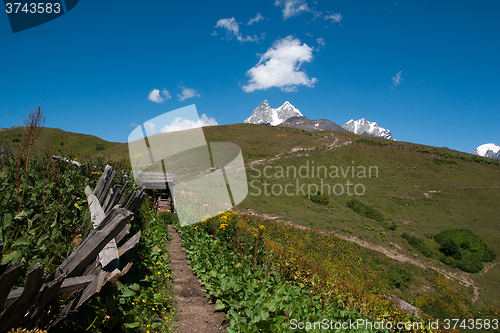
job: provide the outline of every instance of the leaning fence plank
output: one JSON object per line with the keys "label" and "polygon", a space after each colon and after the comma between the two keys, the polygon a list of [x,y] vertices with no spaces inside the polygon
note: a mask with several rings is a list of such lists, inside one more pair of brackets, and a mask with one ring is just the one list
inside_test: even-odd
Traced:
{"label": "leaning fence plank", "polygon": [[9,266],[4,273],[0,278],[0,308],[2,307],[6,300],[12,287],[15,285],[22,271],[23,263],[18,262],[13,265],[9,265]]}
{"label": "leaning fence plank", "polygon": [[104,219],[106,215],[105,214],[96,196],[91,191],[88,195],[87,193],[90,189],[91,188],[87,186],[85,190],[86,195],[87,194],[87,198],[89,209],[90,210],[92,223],[94,228],[98,226]]}
{"label": "leaning fence plank", "polygon": [[135,198],[137,194],[140,191],[131,191],[131,192],[127,198],[127,200],[126,200],[124,205],[123,206],[124,208],[128,208],[131,203]]}
{"label": "leaning fence plank", "polygon": [[36,320],[47,310],[50,305],[50,302],[59,294],[59,290],[65,278],[64,274],[59,277],[59,278],[52,281],[48,283],[41,288],[39,299],[39,303],[36,309],[31,313],[29,318],[26,319],[27,323],[30,328],[34,328]]}
{"label": "leaning fence plank", "polygon": [[111,202],[110,202],[114,194],[114,188],[110,188],[107,195],[106,194],[106,199],[105,199],[103,204],[102,205],[103,210],[106,212],[107,207],[108,207]]}
{"label": "leaning fence plank", "polygon": [[94,275],[88,275],[86,276],[81,276],[70,278],[65,279],[62,284],[58,292],[58,294],[62,294],[72,292],[81,289],[85,288],[95,277]]}
{"label": "leaning fence plank", "polygon": [[64,273],[70,278],[79,274],[91,263],[106,244],[117,235],[130,220],[133,215],[131,212],[123,208],[116,206],[106,217],[97,228],[92,231],[91,233],[69,257],[56,269],[55,279]]}
{"label": "leaning fence plank", "polygon": [[129,234],[130,230],[130,227],[127,223],[120,233],[115,237],[116,244],[119,245],[122,240]]}
{"label": "leaning fence plank", "polygon": [[135,235],[128,240],[125,244],[118,249],[118,253],[119,257],[123,256],[124,255],[137,245],[140,239],[141,231],[138,231]]}
{"label": "leaning fence plank", "polygon": [[129,181],[126,181],[122,188],[120,197],[118,198],[117,203],[118,205],[122,205],[125,199],[125,197],[124,195],[127,189],[127,187],[129,183]]}
{"label": "leaning fence plank", "polygon": [[67,317],[70,313],[72,309],[77,302],[81,296],[81,294],[80,294],[72,301],[67,305],[64,308],[56,317],[51,323],[48,327],[49,330],[53,327],[55,326],[61,321]]}
{"label": "leaning fence plank", "polygon": [[[57,295],[68,293],[82,289],[87,287],[90,282],[95,278],[95,275],[86,275],[70,278],[64,279],[60,287],[57,292]],[[23,288],[19,288],[11,291],[6,299],[2,309],[6,309],[10,305],[23,293],[24,289]],[[44,287],[43,287],[38,291],[41,293]]]}
{"label": "leaning fence plank", "polygon": [[138,195],[135,198],[128,208],[128,209],[134,213],[137,211],[144,198],[145,194],[143,192],[144,189],[142,189]]}
{"label": "leaning fence plank", "polygon": [[111,273],[114,269],[119,268],[119,255],[115,239],[112,239],[103,249],[99,254],[99,261],[103,270]]}
{"label": "leaning fence plank", "polygon": [[103,207],[104,210],[107,214],[116,204],[117,200],[121,194],[121,185],[118,185],[118,184],[114,186],[112,190],[110,190],[110,197],[107,201]]}
{"label": "leaning fence plank", "polygon": [[111,172],[112,168],[111,166],[107,165],[106,166],[93,192],[98,198],[106,185],[106,182],[109,177],[109,173]]}
{"label": "leaning fence plank", "polygon": [[115,284],[118,280],[119,278],[123,276],[128,272],[132,265],[132,262],[128,262],[124,268],[118,273],[120,274],[113,274],[113,275],[109,277],[108,282],[112,283],[110,284]]}
{"label": "leaning fence plank", "polygon": [[95,294],[99,292],[104,284],[105,284],[106,280],[107,277],[110,273],[100,270],[92,282],[86,287],[73,310],[75,310],[79,307],[89,299]]}
{"label": "leaning fence plank", "polygon": [[[115,240],[113,238],[102,250],[99,254],[99,262],[101,263],[101,267],[106,267],[105,271],[112,271],[119,266],[118,252]],[[104,220],[105,216],[104,211],[96,197],[93,193],[88,193],[88,189],[86,187],[85,193],[87,194],[87,198],[91,212],[91,217],[93,221],[93,227],[95,228]],[[108,203],[109,196],[106,202]]]}
{"label": "leaning fence plank", "polygon": [[98,195],[96,196],[99,198],[99,202],[100,202],[102,206],[108,194],[113,179],[115,175],[115,171],[111,171],[111,172],[108,179],[107,178],[106,183],[101,193]]}
{"label": "leaning fence plank", "polygon": [[33,269],[29,271],[26,280],[26,287],[23,292],[4,312],[0,320],[0,333],[10,329],[19,324],[20,321],[24,316],[26,312],[38,294],[38,292],[45,279],[43,271],[44,267],[42,264],[37,264]]}

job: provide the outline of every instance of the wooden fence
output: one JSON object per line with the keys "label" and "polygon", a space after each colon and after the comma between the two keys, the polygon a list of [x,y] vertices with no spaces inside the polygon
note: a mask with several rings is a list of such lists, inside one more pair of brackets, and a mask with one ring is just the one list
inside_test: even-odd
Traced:
{"label": "wooden fence", "polygon": [[[85,239],[57,269],[46,278],[43,264],[38,264],[26,274],[25,288],[12,289],[16,284],[23,268],[22,262],[10,263],[0,269],[0,306],[4,311],[0,318],[0,333],[8,331],[13,328],[22,327],[28,329],[50,329],[79,308],[101,289],[107,283],[113,284],[129,270],[133,263],[120,263],[120,259],[138,243],[140,238],[140,231],[129,238],[129,222],[137,211],[145,195],[142,191],[133,191],[125,198],[124,191],[128,182],[124,186],[118,185],[111,187],[115,172],[107,165],[93,192],[88,185],[85,190],[91,216],[88,222],[94,229],[84,235]],[[60,311],[59,297],[64,294],[73,300]],[[3,244],[0,239],[0,260],[3,250]]]}

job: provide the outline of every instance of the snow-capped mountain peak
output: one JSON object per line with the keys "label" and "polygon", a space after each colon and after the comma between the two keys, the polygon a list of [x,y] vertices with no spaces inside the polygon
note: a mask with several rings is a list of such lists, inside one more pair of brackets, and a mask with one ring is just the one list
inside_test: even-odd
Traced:
{"label": "snow-capped mountain peak", "polygon": [[362,118],[355,121],[352,119],[350,120],[342,126],[345,129],[356,134],[363,135],[382,137],[388,139],[393,139],[390,130],[378,126],[376,122],[369,122],[366,118]]}
{"label": "snow-capped mountain peak", "polygon": [[278,108],[274,109],[270,107],[268,102],[269,101],[265,100],[255,109],[250,117],[244,121],[244,123],[263,124],[269,124],[273,126],[277,126],[285,121],[289,118],[299,116],[303,116],[301,112],[296,108],[288,101],[287,101],[282,105]]}
{"label": "snow-capped mountain peak", "polygon": [[474,150],[473,154],[485,157],[500,159],[500,146],[496,144],[490,143],[486,144],[484,144],[478,147]]}

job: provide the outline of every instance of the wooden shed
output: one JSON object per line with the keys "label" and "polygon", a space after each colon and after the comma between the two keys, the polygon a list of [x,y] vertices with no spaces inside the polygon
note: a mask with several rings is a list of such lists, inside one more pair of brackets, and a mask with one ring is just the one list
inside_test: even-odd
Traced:
{"label": "wooden shed", "polygon": [[140,174],[139,178],[141,181],[144,189],[148,195],[153,197],[154,204],[153,208],[159,212],[166,211],[173,211],[173,205],[172,205],[175,201],[175,195],[174,188],[175,178],[173,174],[166,173],[160,172],[151,172],[145,171]]}

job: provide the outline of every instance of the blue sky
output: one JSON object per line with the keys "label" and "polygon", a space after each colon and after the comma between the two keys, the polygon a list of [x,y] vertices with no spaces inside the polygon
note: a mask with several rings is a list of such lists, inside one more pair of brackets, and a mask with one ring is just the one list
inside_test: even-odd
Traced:
{"label": "blue sky", "polygon": [[326,118],[340,124],[363,117],[391,130],[395,139],[471,152],[479,145],[491,142],[499,144],[500,104],[500,22],[497,17],[500,7],[499,1],[346,1],[342,2],[285,0],[247,1],[150,1],[145,3],[128,1],[82,1],[71,11],[55,20],[13,35],[6,14],[0,14],[0,128],[19,125],[22,115],[40,104],[46,113],[46,127],[56,127],[69,131],[96,135],[110,141],[125,142],[133,127],[161,114],[195,103],[198,111],[220,124],[241,123],[266,98],[273,108],[288,100],[310,119]]}

